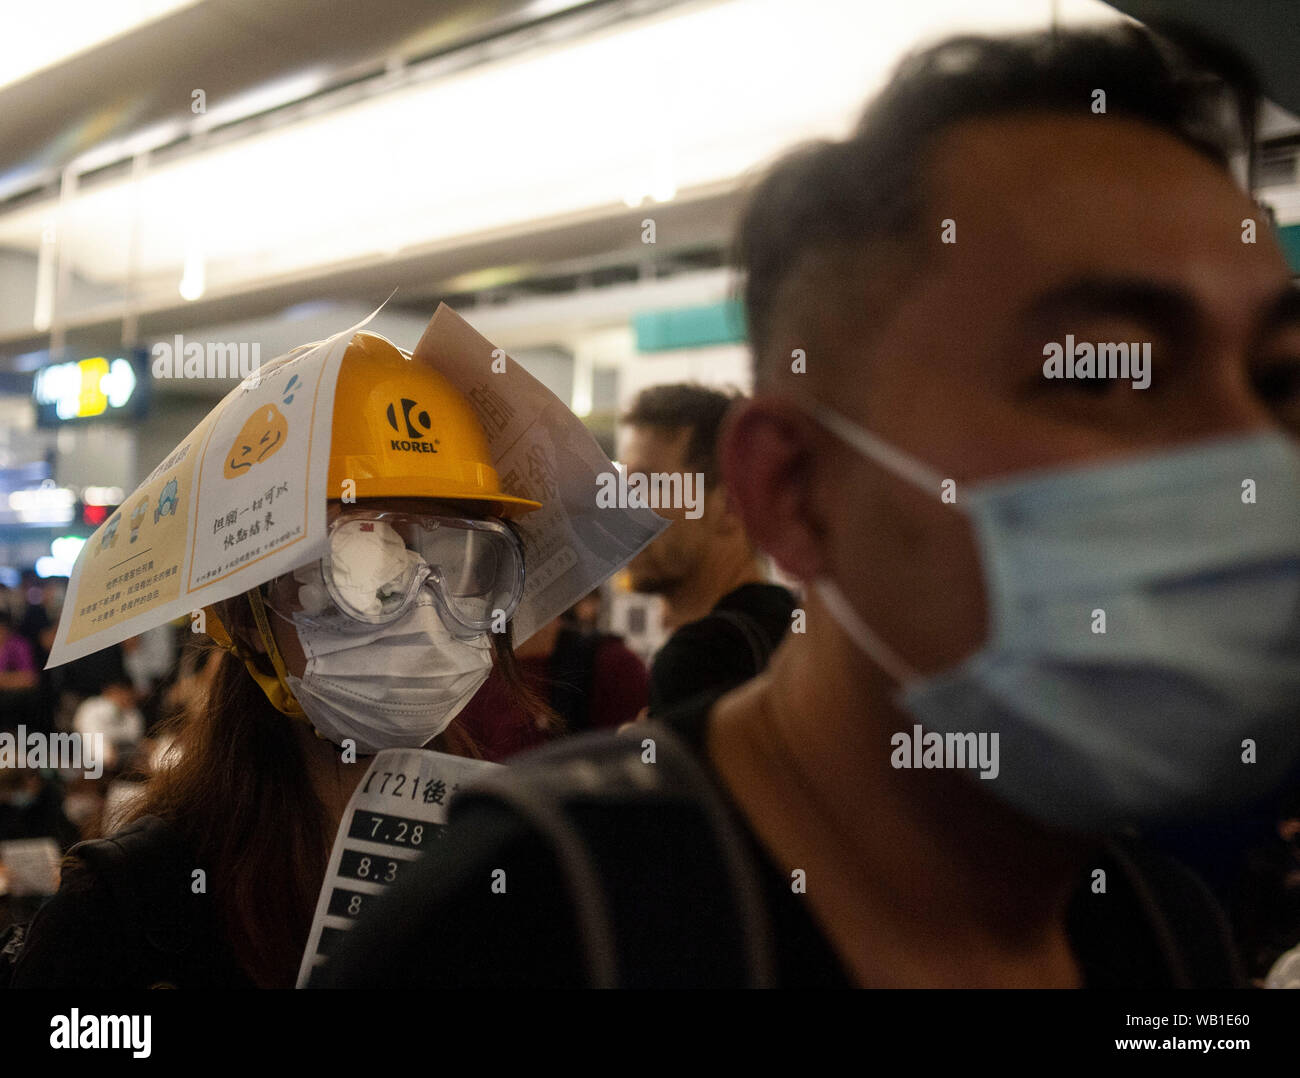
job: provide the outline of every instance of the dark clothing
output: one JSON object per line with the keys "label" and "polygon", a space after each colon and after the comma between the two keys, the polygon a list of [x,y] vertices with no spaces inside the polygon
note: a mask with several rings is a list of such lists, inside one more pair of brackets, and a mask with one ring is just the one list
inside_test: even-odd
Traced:
{"label": "dark clothing", "polygon": [[600,728],[613,728],[634,720],[646,705],[648,676],[645,666],[617,635],[563,626],[557,635],[554,648],[547,664],[549,703],[565,722],[565,733],[574,734]]}
{"label": "dark clothing", "polygon": [[[356,928],[327,972],[325,983],[345,987],[567,987],[591,984],[572,895],[583,890],[563,869],[554,848],[505,803],[476,799],[457,812],[441,841],[385,900],[383,908]],[[1068,913],[1068,932],[1088,987],[1239,987],[1244,983],[1221,914],[1201,882],[1171,859],[1126,842],[1108,843],[1080,882]],[[650,842],[634,840],[634,809],[588,793],[572,800],[600,877],[613,881],[648,878],[657,884],[639,892],[651,939],[635,941],[659,972],[647,979],[629,962],[624,982],[686,987],[720,983],[696,957],[697,948],[729,930],[736,919],[693,884],[718,862],[716,847],[684,818],[666,817]],[[776,987],[849,987],[851,977],[809,913],[806,898],[792,892],[790,871],[772,861],[712,771],[703,745],[713,693],[661,719],[686,742],[723,800],[757,872],[761,903],[766,909]],[[637,751],[639,740],[603,734],[584,739],[587,752],[620,739]],[[1095,868],[1106,870],[1106,893],[1093,894],[1090,886]],[[505,871],[507,893],[493,894],[488,884],[497,870]],[[634,934],[638,921],[635,908],[622,911]],[[550,748],[531,759],[539,766]],[[595,788],[596,780],[588,775],[584,787]],[[529,756],[514,767],[530,768]]]}
{"label": "dark clothing", "polygon": [[42,632],[56,624],[42,604],[28,604],[17,626],[17,631],[29,640],[40,659],[40,664],[43,665],[46,658],[40,640]]}
{"label": "dark clothing", "polygon": [[62,810],[62,797],[59,787],[52,781],[42,780],[42,788],[30,804],[21,807],[0,800],[0,841],[5,841],[48,837],[54,839],[63,853],[80,839],[79,830],[67,819]]}
{"label": "dark clothing", "polygon": [[38,679],[36,687],[14,702],[11,711],[0,701],[0,715],[8,718],[0,720],[0,725],[12,728],[20,724],[26,725],[28,729],[46,733],[54,732],[54,721],[58,700],[55,671],[44,669],[50,655],[41,642],[42,633],[56,624],[41,604],[29,604],[18,626],[18,632],[26,638],[31,646]]}
{"label": "dark clothing", "polygon": [[583,632],[565,625],[558,634],[550,656],[516,659],[522,680],[562,718],[563,728],[540,727],[534,718],[517,705],[503,678],[494,670],[477,693],[457,717],[456,723],[471,736],[483,759],[501,763],[523,751],[540,746],[561,735],[578,733],[597,728],[613,728],[634,720],[646,704],[648,674],[641,660],[614,634]]}
{"label": "dark clothing", "polygon": [[[10,940],[17,955],[10,984],[16,988],[101,989],[173,987],[220,988],[252,987],[252,982],[237,964],[224,934],[217,929],[210,895],[193,893],[194,859],[173,829],[155,817],[144,817],[105,840],[81,844],[72,851],[73,862],[65,865],[59,893],[43,906],[21,940]],[[5,959],[0,955],[0,985],[6,976]]]}
{"label": "dark clothing", "polygon": [[1295,840],[1287,843],[1275,833],[1270,838],[1247,849],[1242,870],[1227,903],[1248,974],[1262,981],[1283,953],[1300,944],[1300,849]]}
{"label": "dark clothing", "polygon": [[72,661],[61,668],[60,683],[61,688],[82,698],[87,698],[101,695],[105,687],[112,684],[130,685],[131,681],[124,664],[124,655],[121,645],[112,645]]}
{"label": "dark clothing", "polygon": [[679,627],[655,655],[650,674],[649,711],[654,717],[707,692],[721,693],[748,681],[762,671],[790,625],[796,601],[786,588],[768,584],[745,584],[724,596],[706,617]]}

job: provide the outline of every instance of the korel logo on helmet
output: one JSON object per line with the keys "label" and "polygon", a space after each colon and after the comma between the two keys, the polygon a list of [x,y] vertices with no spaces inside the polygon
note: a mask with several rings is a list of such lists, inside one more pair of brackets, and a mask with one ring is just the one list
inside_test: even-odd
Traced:
{"label": "korel logo on helmet", "polygon": [[389,404],[386,414],[389,425],[400,435],[405,427],[406,438],[390,439],[391,449],[398,450],[432,453],[438,452],[439,439],[426,440],[426,436],[431,428],[431,419],[427,410],[422,409],[415,400],[403,397],[400,401],[401,409],[401,422],[399,423],[396,404]]}

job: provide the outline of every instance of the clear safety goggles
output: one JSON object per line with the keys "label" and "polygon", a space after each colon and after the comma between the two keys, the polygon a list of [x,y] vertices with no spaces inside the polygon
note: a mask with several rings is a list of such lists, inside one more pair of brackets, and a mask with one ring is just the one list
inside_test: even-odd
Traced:
{"label": "clear safety goggles", "polygon": [[515,532],[499,521],[394,512],[358,510],[343,514],[331,522],[326,556],[270,582],[265,602],[282,615],[329,631],[364,633],[400,619],[418,603],[431,597],[448,629],[458,636],[476,636],[513,617],[522,597],[524,580],[523,547]]}

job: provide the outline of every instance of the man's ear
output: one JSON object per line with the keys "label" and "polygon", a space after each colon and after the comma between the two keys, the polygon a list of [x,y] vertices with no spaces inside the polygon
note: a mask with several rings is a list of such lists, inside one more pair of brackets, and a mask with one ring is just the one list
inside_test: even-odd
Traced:
{"label": "man's ear", "polygon": [[810,580],[820,575],[823,565],[825,526],[815,503],[813,481],[817,457],[814,452],[817,432],[811,420],[797,406],[775,399],[750,399],[734,406],[722,430],[718,451],[721,470],[731,497],[731,507],[740,517],[754,545],[772,558],[783,572],[800,580]]}

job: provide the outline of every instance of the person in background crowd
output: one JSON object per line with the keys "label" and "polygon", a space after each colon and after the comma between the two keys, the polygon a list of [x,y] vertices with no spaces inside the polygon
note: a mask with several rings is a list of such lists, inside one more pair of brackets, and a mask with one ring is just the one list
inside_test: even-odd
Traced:
{"label": "person in background crowd", "polygon": [[[344,810],[372,755],[386,748],[425,746],[472,757],[475,747],[453,721],[496,664],[527,701],[511,652],[509,626],[524,589],[523,543],[509,521],[540,506],[502,491],[482,427],[467,400],[447,379],[378,336],[359,332],[343,354],[336,389],[326,489],[356,494],[353,501],[328,500],[329,553],[245,593],[205,608],[207,631],[224,651],[207,692],[179,723],[165,762],[128,806],[128,824],[108,840],[83,847],[65,863],[61,888],[33,920],[11,974],[14,987],[293,987],[330,852]],[[391,437],[383,402],[418,399],[439,425],[438,453],[401,452]],[[147,929],[161,920],[185,930],[184,951],[157,947]],[[195,895],[190,880],[196,866],[206,872],[207,893]],[[139,906],[123,909],[119,894],[138,895]],[[345,741],[355,749],[356,763],[342,759]],[[507,632],[489,631],[503,613]]]}
{"label": "person in background crowd", "polygon": [[1245,869],[1235,882],[1228,906],[1240,944],[1247,972],[1257,984],[1262,984],[1284,953],[1300,948],[1300,785],[1296,785],[1284,800],[1273,833],[1267,841],[1254,843],[1245,854]]}
{"label": "person in background crowd", "polygon": [[66,787],[62,807],[64,814],[77,830],[80,840],[103,837],[102,816],[107,788],[110,780],[102,776],[91,778],[83,774],[74,774],[66,779]]}
{"label": "person in background crowd", "polygon": [[600,589],[595,589],[581,599],[569,610],[565,616],[566,621],[574,628],[584,632],[596,632],[600,630],[600,620],[603,598]]}
{"label": "person in background crowd", "polygon": [[[1281,246],[1267,227],[1243,244],[1240,222],[1264,216],[1230,168],[1236,155],[1254,153],[1258,92],[1249,71],[1221,49],[1125,27],[947,40],[907,58],[846,139],[816,141],[779,161],[753,193],[738,235],[756,392],[731,415],[719,454],[736,511],[758,546],[806,586],[806,631],[788,633],[765,673],[710,705],[688,706],[630,733],[547,747],[456,801],[444,839],[351,934],[330,967],[331,984],[401,988],[594,984],[918,987],[1240,987],[1246,982],[1222,912],[1193,872],[1133,836],[1155,823],[1218,817],[1275,794],[1300,760],[1300,450],[1282,419],[1295,408],[1300,305]],[[1068,335],[1076,342],[1149,342],[1149,364],[1118,371],[1059,364]],[[492,894],[493,872],[509,880],[509,894]]]}
{"label": "person in background crowd", "polygon": [[83,737],[103,737],[105,768],[114,772],[124,765],[145,734],[145,722],[137,704],[136,693],[130,683],[112,682],[105,686],[101,694],[84,700],[78,707],[73,720],[73,729]]}
{"label": "person in background crowd", "polygon": [[40,682],[40,675],[31,643],[15,629],[13,616],[7,611],[0,611],[0,730],[17,728],[40,729],[42,725]]}
{"label": "person in background crowd", "polygon": [[50,672],[58,700],[54,723],[58,730],[70,730],[77,709],[84,700],[101,695],[106,685],[131,683],[125,664],[125,650],[121,644],[117,644],[83,656]]}
{"label": "person in background crowd", "polygon": [[556,738],[602,728],[614,728],[634,720],[647,703],[648,674],[642,662],[617,636],[579,624],[577,603],[566,614],[553,620],[514,650],[521,678],[534,695],[549,704],[550,714],[532,714],[512,702],[512,694],[501,675],[494,672],[459,717],[460,724],[489,761],[502,762],[524,750],[542,745]]}
{"label": "person in background crowd", "polygon": [[21,839],[50,837],[55,839],[65,853],[80,837],[78,830],[66,817],[62,809],[62,796],[58,782],[45,777],[38,768],[0,768],[0,842]]}
{"label": "person in background crowd", "polygon": [[39,657],[43,653],[47,658],[49,649],[47,642],[52,643],[51,631],[55,626],[55,621],[51,617],[43,603],[34,603],[29,600],[15,626],[16,630],[32,644],[34,654]]}
{"label": "person in background crowd", "polygon": [[46,886],[32,891],[34,869],[30,850],[25,859],[25,868],[6,862],[6,843],[16,841],[49,840],[54,846],[48,850],[49,866],[53,870],[59,852],[66,852],[81,836],[76,827],[67,817],[61,805],[61,787],[57,778],[49,777],[38,768],[0,767],[0,987],[6,983],[4,951],[13,945],[15,933],[20,943],[23,930],[22,923],[30,919],[48,894],[51,872],[46,878]]}
{"label": "person in background crowd", "polygon": [[38,683],[37,670],[32,648],[27,639],[15,630],[12,615],[5,611],[0,611],[0,690],[11,693],[34,689]]}
{"label": "person in background crowd", "polygon": [[41,579],[33,574],[25,575],[26,584],[22,612],[17,623],[18,630],[32,642],[35,649],[48,655],[52,643],[64,587],[62,583],[54,578]]}
{"label": "person in background crowd", "polygon": [[632,590],[662,598],[663,623],[673,633],[652,660],[648,710],[652,716],[693,697],[728,690],[760,673],[791,623],[794,599],[786,588],[766,583],[758,553],[719,481],[716,453],[717,440],[726,412],[739,398],[700,385],[674,384],[643,389],[621,420],[624,427],[621,461],[630,473],[679,473],[703,474],[702,511],[696,519],[688,518],[685,506],[659,512],[673,523],[629,564],[628,570]]}
{"label": "person in background crowd", "polygon": [[29,726],[44,732],[52,732],[58,704],[57,678],[56,673],[45,669],[56,631],[56,619],[63,588],[53,579],[39,579],[33,574],[25,590],[25,605],[16,627],[31,645],[38,677],[38,682],[30,711]]}
{"label": "person in background crowd", "polygon": [[139,708],[144,718],[146,729],[151,730],[157,725],[161,717],[165,687],[177,664],[177,627],[168,622],[122,642],[124,665],[131,681]]}

